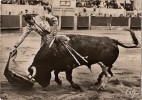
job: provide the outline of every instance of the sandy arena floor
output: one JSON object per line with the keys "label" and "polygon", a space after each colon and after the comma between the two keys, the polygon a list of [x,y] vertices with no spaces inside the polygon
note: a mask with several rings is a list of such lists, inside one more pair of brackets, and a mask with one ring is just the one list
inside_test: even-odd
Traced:
{"label": "sandy arena floor", "polygon": [[[97,86],[93,85],[97,80],[98,75],[101,71],[100,67],[96,64],[92,65],[92,69],[93,73],[92,73],[84,66],[79,67],[73,70],[73,80],[83,88],[84,92],[80,92],[75,90],[71,88],[71,86],[67,80],[66,80],[64,72],[60,73],[60,79],[62,79],[62,86],[58,86],[55,82],[54,79],[54,75],[52,75],[51,83],[50,84],[46,89],[46,90],[41,87],[38,83],[35,84],[32,90],[28,91],[22,90],[11,86],[6,79],[3,74],[4,69],[8,58],[9,53],[21,33],[17,32],[3,32],[2,37],[2,53],[0,59],[1,65],[0,70],[1,92],[1,96],[2,100],[140,100],[140,86],[141,78],[140,80],[141,62],[141,49],[139,48],[126,49],[126,48],[119,47],[120,51],[120,54],[111,71],[115,74],[114,75],[106,86],[105,90],[103,91],[97,91]],[[18,56],[16,59],[20,66],[25,67],[29,67],[32,62],[32,60],[34,57],[40,46],[40,36],[33,32],[26,39],[20,46],[18,50]],[[106,36],[117,39],[126,44],[129,45],[132,43],[131,36],[130,38],[129,32],[125,31],[112,31],[114,30],[109,31],[87,30],[73,31],[69,30],[69,31],[65,30],[67,31],[61,31],[58,33],[63,34],[81,34],[97,36]],[[135,31],[137,37],[138,37],[139,41],[141,41],[141,32],[139,31]]]}

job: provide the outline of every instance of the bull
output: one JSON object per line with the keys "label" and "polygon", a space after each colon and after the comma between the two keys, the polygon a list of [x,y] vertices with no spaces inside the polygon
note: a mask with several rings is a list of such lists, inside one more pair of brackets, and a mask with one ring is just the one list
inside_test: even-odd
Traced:
{"label": "bull", "polygon": [[[125,48],[137,48],[139,43],[133,31],[129,30],[128,31],[130,32],[133,42],[134,45],[129,46],[125,45],[119,41],[115,39],[112,39],[108,37],[100,37],[81,35],[73,35],[71,34],[65,35],[71,39],[66,44],[73,48],[77,53],[72,52],[71,54],[68,49],[66,47],[60,40],[59,38],[56,38],[51,47],[49,47],[50,43],[48,43],[48,42],[43,45],[37,53],[32,64],[29,68],[30,73],[32,74],[32,70],[31,72],[30,69],[31,67],[35,67],[37,71],[35,76],[34,77],[37,82],[43,87],[47,87],[50,83],[51,75],[51,73],[54,69],[55,79],[55,80],[60,86],[62,83],[58,76],[59,72],[64,71],[65,71],[66,75],[66,78],[74,89],[81,90],[81,87],[72,81],[72,73],[73,69],[79,66],[79,63],[81,65],[85,65],[90,69],[92,64],[96,64],[97,63],[101,66],[102,70],[102,71],[99,75],[96,84],[100,84],[99,89],[104,89],[104,87],[109,80],[113,75],[111,68],[112,68],[114,63],[117,59],[119,54],[119,50],[118,45]],[[105,76],[105,80],[102,80],[102,77]],[[81,56],[81,57],[77,55],[78,52]],[[72,53],[75,57],[75,58],[71,55]],[[76,60],[77,58],[77,62]]]}

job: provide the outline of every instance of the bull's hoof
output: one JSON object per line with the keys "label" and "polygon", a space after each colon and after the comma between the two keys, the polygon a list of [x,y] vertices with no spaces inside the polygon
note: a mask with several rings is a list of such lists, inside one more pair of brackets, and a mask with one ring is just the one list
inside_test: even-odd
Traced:
{"label": "bull's hoof", "polygon": [[98,89],[98,91],[104,90],[105,89],[105,85],[104,82],[102,82]]}
{"label": "bull's hoof", "polygon": [[98,89],[98,91],[103,91],[104,89],[103,85],[102,87],[101,85]]}
{"label": "bull's hoof", "polygon": [[75,84],[73,84],[72,87],[77,90],[80,90],[82,92],[83,91],[81,87],[79,85]]}
{"label": "bull's hoof", "polygon": [[98,81],[94,84],[96,85],[100,85],[102,83]]}
{"label": "bull's hoof", "polygon": [[59,79],[55,79],[55,81],[58,85],[62,85],[62,81]]}

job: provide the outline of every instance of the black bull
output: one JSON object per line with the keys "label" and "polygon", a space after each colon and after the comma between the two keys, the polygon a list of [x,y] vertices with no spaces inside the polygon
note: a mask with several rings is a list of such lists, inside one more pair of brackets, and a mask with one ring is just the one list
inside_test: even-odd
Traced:
{"label": "black bull", "polygon": [[[112,77],[113,75],[112,71],[111,73],[111,69],[113,66],[113,64],[116,60],[119,54],[119,50],[118,45],[119,45],[125,48],[133,48],[137,47],[138,43],[138,41],[133,32],[129,30],[131,34],[131,36],[133,40],[134,46],[127,46],[117,40],[109,38],[110,37],[100,37],[81,35],[65,35],[70,38],[68,45],[69,45],[74,49],[81,55],[84,56],[88,63],[87,63],[78,56],[75,54],[74,54],[78,60],[81,64],[81,65],[85,65],[89,67],[87,68],[90,68],[92,64],[98,63],[101,66],[102,70],[98,78],[98,82],[96,83],[100,83],[102,82],[101,78],[105,75],[107,77],[111,75]],[[54,70],[55,77],[55,81],[60,85],[62,84],[61,80],[58,77],[58,73],[61,71],[65,71],[66,75],[66,79],[70,82],[71,86],[76,89],[81,89],[79,85],[75,84],[72,80],[72,70],[80,65],[78,65],[78,64],[65,47],[59,40],[55,40],[51,47],[49,49],[49,43],[45,43],[40,49],[36,55],[33,62],[31,66],[32,66],[36,67],[37,71],[37,72],[34,78],[41,86],[45,87],[49,85],[50,83],[51,76],[51,72]],[[100,88],[104,88],[102,83]]]}

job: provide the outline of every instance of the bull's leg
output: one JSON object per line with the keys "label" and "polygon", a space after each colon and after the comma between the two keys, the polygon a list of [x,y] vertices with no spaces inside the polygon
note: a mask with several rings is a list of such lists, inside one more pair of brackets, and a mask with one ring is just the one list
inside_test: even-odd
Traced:
{"label": "bull's leg", "polygon": [[72,77],[72,70],[68,71],[66,71],[66,78],[70,83],[72,87],[73,88],[79,90],[80,90],[82,91],[81,87],[73,82]]}
{"label": "bull's leg", "polygon": [[62,81],[60,80],[58,76],[59,73],[60,72],[55,70],[54,72],[55,76],[55,81],[58,85],[62,85]]}
{"label": "bull's leg", "polygon": [[97,82],[94,84],[97,85],[101,84],[104,73],[103,70],[99,75],[97,79]]}
{"label": "bull's leg", "polygon": [[111,68],[114,66],[110,65],[108,68],[108,72],[111,76],[112,78],[113,74],[113,72],[112,74]]}
{"label": "bull's leg", "polygon": [[48,82],[47,80],[47,85],[45,86],[43,86],[43,91],[47,91],[49,89],[45,88],[50,84],[51,75],[51,71],[47,76]]}
{"label": "bull's leg", "polygon": [[50,72],[47,77],[48,77],[48,82],[47,82],[49,86],[51,77],[51,72]]}
{"label": "bull's leg", "polygon": [[[105,86],[111,77],[111,76],[108,72],[108,70],[106,66],[101,62],[97,63],[101,66],[102,70],[103,74],[104,72],[105,77],[101,84],[100,83],[100,87],[97,89],[101,90],[99,89],[103,90]],[[109,71],[111,71],[110,68]]]}
{"label": "bull's leg", "polygon": [[[106,74],[102,71],[99,75],[97,79],[97,83],[96,81],[95,85],[101,84],[103,76],[104,75]],[[108,72],[111,76],[112,78],[113,74],[111,70],[111,68],[114,66],[110,65],[108,69]]]}

